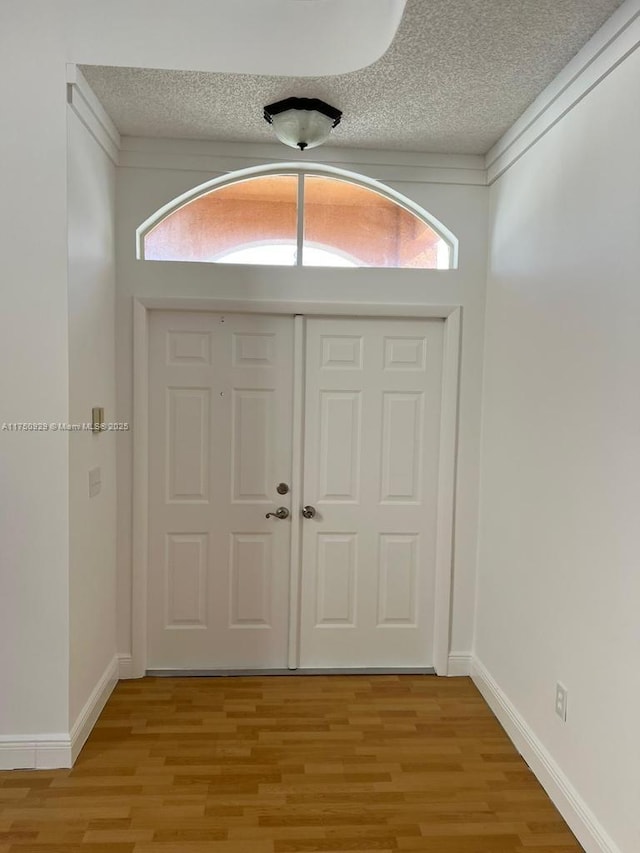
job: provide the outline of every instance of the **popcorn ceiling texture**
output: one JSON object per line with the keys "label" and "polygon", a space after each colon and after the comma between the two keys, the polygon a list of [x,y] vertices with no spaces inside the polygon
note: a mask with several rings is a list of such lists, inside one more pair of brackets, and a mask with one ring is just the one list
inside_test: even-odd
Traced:
{"label": "popcorn ceiling texture", "polygon": [[331,146],[424,152],[484,154],[614,11],[623,0],[409,0],[397,34],[386,55],[365,69],[342,75],[314,78],[278,77],[93,66],[81,67],[90,85],[123,135],[253,142],[274,142],[273,133],[262,118],[262,106],[291,95],[322,98],[343,111],[343,123],[332,133]]}

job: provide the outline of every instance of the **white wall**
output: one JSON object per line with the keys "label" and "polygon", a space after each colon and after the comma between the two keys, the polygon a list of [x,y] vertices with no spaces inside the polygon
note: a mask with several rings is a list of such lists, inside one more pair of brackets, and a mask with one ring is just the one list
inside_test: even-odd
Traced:
{"label": "white wall", "polygon": [[[132,296],[153,296],[323,300],[463,305],[459,448],[452,634],[452,652],[469,653],[472,644],[475,582],[480,402],[487,239],[487,210],[488,192],[485,186],[464,185],[457,181],[468,180],[469,171],[449,169],[445,182],[426,181],[419,176],[440,170],[405,166],[379,166],[394,156],[388,152],[350,152],[341,154],[343,168],[377,177],[423,206],[455,233],[460,242],[460,267],[454,271],[402,271],[391,276],[387,270],[354,271],[347,273],[287,269],[278,271],[188,263],[183,264],[136,261],[135,254],[135,229],[156,210],[180,194],[216,176],[235,159],[235,169],[283,158],[282,146],[263,146],[262,153],[254,146],[233,145],[223,157],[223,146],[164,141],[124,140],[117,194],[117,252],[118,258],[117,343],[118,408],[122,420],[132,420]],[[118,442],[119,614],[118,632],[119,652],[124,655],[131,653],[131,481],[132,459],[131,434]],[[471,158],[463,164],[468,170],[477,158]],[[206,160],[209,171],[197,165]]]}
{"label": "white wall", "polygon": [[[500,178],[491,190],[492,226],[487,305],[476,656],[621,853],[640,850],[638,754],[640,551],[640,396],[637,389],[640,372],[640,52],[635,52],[623,62]],[[555,684],[559,680],[569,689],[569,715],[564,725],[554,713]]]}
{"label": "white wall", "polygon": [[[114,238],[115,167],[70,107],[68,113],[68,135],[69,357],[69,422],[76,423],[90,422],[92,406],[104,406],[106,422],[116,421],[115,392],[115,275]],[[72,728],[92,692],[112,663],[116,652],[116,445],[120,433],[111,431],[99,434],[83,431],[70,434],[69,461],[70,519],[70,693],[69,723]],[[98,495],[89,498],[88,471],[97,467],[101,469],[101,489]]]}
{"label": "white wall", "polygon": [[[58,23],[49,3],[35,10],[26,3],[0,3],[0,100],[3,112],[0,152],[2,179],[0,278],[2,309],[0,316],[0,422],[38,422],[68,420],[66,146],[65,68],[60,56]],[[0,735],[67,732],[68,726],[68,538],[69,534],[68,435],[61,433],[0,433]]]}

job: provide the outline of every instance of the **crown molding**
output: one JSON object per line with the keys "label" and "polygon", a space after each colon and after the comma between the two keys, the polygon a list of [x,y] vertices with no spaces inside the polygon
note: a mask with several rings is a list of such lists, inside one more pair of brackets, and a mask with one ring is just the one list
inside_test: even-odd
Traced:
{"label": "crown molding", "polygon": [[68,63],[67,68],[67,103],[94,139],[100,146],[115,165],[118,165],[121,142],[121,137],[115,125],[92,90],[82,73],[75,64]]}
{"label": "crown molding", "polygon": [[319,160],[279,144],[217,142],[200,140],[133,137],[125,137],[121,139],[120,166],[126,168],[166,169],[224,174],[256,165],[298,162],[313,166],[319,163],[363,172],[377,180],[400,182],[457,184],[484,186],[486,182],[483,156],[473,155],[454,155],[344,148],[323,146]]}
{"label": "crown molding", "polygon": [[640,46],[640,0],[626,0],[556,77],[486,155],[487,184],[491,185],[534,145],[622,62]]}

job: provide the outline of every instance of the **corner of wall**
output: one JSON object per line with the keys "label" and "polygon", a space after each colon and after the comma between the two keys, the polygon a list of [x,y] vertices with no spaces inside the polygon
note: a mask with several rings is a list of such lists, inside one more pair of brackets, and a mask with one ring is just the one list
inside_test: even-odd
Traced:
{"label": "corner of wall", "polygon": [[75,761],[86,741],[116,685],[119,677],[119,662],[118,657],[114,656],[96,685],[71,729],[70,735],[71,763]]}
{"label": "corner of wall", "polygon": [[586,853],[623,853],[606,832],[593,813],[548,751],[480,660],[474,657],[471,668],[471,676],[476,686],[508,735],[569,826],[585,849]]}
{"label": "corner of wall", "polygon": [[0,738],[0,770],[33,769],[37,770],[71,768],[79,754],[114,688],[118,679],[118,660],[115,656],[102,675],[69,732],[64,733],[10,736]]}
{"label": "corner of wall", "polygon": [[448,666],[447,677],[453,677],[471,676],[473,656],[471,652],[450,652],[448,659]]}

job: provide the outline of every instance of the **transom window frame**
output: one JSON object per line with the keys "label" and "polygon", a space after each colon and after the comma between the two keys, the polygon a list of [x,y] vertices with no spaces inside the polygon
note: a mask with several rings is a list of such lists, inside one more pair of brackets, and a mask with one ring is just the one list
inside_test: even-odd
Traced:
{"label": "transom window frame", "polygon": [[198,198],[218,189],[257,177],[285,175],[294,175],[298,176],[297,217],[297,247],[295,268],[302,268],[302,252],[304,240],[304,177],[332,177],[374,191],[410,213],[430,227],[449,246],[449,267],[427,271],[432,272],[446,272],[458,269],[459,241],[455,234],[431,213],[406,196],[380,181],[358,173],[326,165],[300,163],[295,161],[251,167],[226,173],[203,183],[178,196],[157,210],[136,228],[136,259],[145,261],[144,246],[146,235],[167,217]]}

